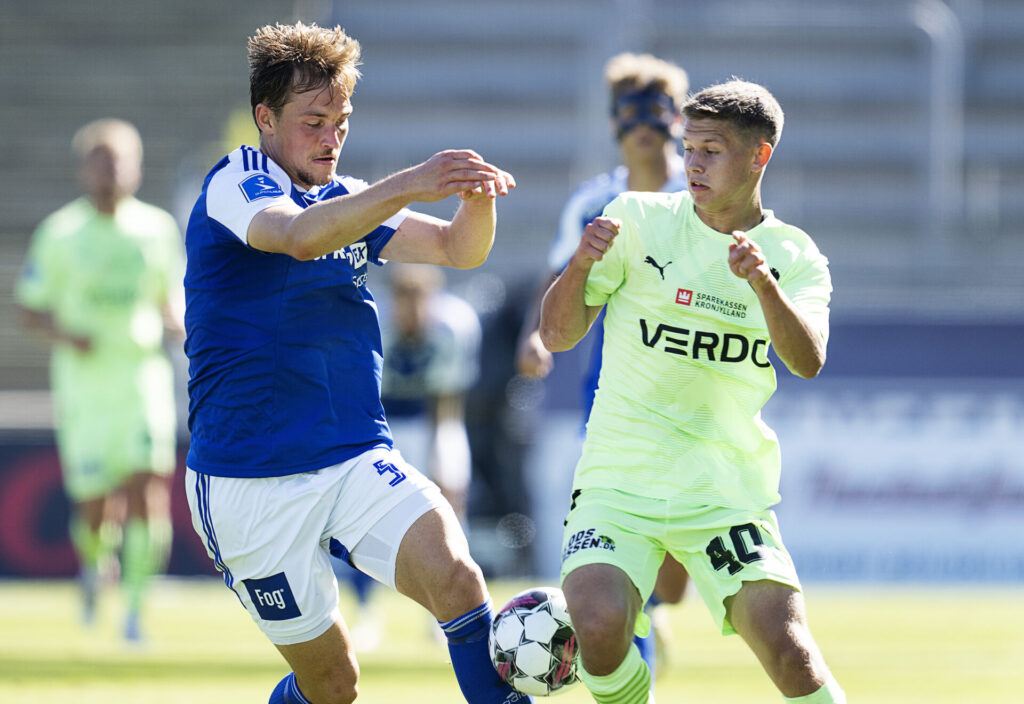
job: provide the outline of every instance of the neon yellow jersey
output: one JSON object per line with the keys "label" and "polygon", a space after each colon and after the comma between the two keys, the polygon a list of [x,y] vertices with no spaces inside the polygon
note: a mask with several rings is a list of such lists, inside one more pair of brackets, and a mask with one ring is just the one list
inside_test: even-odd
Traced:
{"label": "neon yellow jersey", "polygon": [[[778,502],[780,459],[776,435],[761,420],[760,410],[776,388],[776,376],[767,355],[770,339],[758,300],[747,282],[731,274],[727,259],[732,236],[711,229],[698,218],[689,192],[671,194],[626,192],[606,207],[605,215],[624,222],[611,248],[590,272],[585,291],[586,305],[606,305],[603,365],[582,455],[577,467],[574,488],[603,487],[649,497],[690,496],[694,505],[761,510]],[[831,283],[826,260],[805,232],[781,222],[767,210],[761,223],[745,234],[760,247],[788,297],[826,341]]]}
{"label": "neon yellow jersey", "polygon": [[168,365],[162,347],[164,325],[161,307],[182,290],[183,244],[177,224],[168,212],[130,197],[120,202],[113,217],[99,213],[87,199],[79,198],[47,217],[35,231],[16,291],[17,301],[27,308],[51,314],[59,327],[89,338],[93,347],[86,355],[65,344],[54,345],[52,361],[53,389],[59,400],[72,395],[99,393],[112,396],[119,387],[137,385],[135,374],[157,359]]}

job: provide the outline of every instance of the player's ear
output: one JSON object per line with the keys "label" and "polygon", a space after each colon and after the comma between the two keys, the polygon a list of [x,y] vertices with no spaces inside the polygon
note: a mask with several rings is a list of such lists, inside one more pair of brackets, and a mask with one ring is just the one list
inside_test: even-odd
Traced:
{"label": "player's ear", "polygon": [[254,110],[254,117],[257,125],[261,132],[265,134],[272,135],[274,131],[274,113],[265,103],[258,103]]}
{"label": "player's ear", "polygon": [[768,163],[773,153],[773,148],[769,142],[760,142],[757,146],[755,151],[751,171],[761,171]]}

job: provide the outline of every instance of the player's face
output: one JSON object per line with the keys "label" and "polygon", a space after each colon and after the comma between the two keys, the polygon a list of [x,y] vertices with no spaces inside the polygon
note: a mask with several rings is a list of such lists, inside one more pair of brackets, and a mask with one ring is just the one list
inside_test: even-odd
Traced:
{"label": "player's face", "polygon": [[661,155],[670,139],[663,131],[642,123],[624,133],[620,139],[620,149],[625,153],[636,158],[653,158]]}
{"label": "player's face", "polygon": [[408,338],[418,338],[426,325],[430,300],[430,292],[421,286],[400,284],[393,287],[393,314],[395,326],[401,335]]}
{"label": "player's face", "polygon": [[341,150],[349,131],[349,118],[353,110],[349,98],[339,86],[293,94],[278,115],[273,115],[271,130],[264,130],[264,143],[269,155],[283,167],[295,183],[305,188],[330,183],[335,173]]}
{"label": "player's face", "polygon": [[728,121],[709,118],[685,120],[683,134],[684,164],[690,192],[697,207],[708,212],[721,212],[744,207],[748,204],[757,185],[763,165],[758,163],[758,156],[761,145],[739,133]]}
{"label": "player's face", "polygon": [[81,165],[80,176],[83,187],[88,195],[95,201],[103,203],[113,203],[136,192],[141,181],[141,157],[136,150],[116,143],[101,143],[86,155]]}
{"label": "player's face", "polygon": [[616,101],[612,121],[622,151],[626,153],[627,159],[660,157],[666,145],[673,136],[678,137],[679,114],[671,97],[665,93],[649,88],[642,91],[637,91],[620,96]]}

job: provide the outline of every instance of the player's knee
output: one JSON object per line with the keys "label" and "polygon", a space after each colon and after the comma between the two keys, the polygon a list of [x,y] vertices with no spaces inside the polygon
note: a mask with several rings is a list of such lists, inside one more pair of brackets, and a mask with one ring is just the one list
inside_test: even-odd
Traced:
{"label": "player's knee", "polygon": [[303,690],[307,697],[318,704],[350,704],[355,701],[358,695],[358,666],[354,660],[343,667],[336,667],[325,673],[313,682],[308,693]]}
{"label": "player's knee", "polygon": [[629,622],[630,614],[627,608],[614,604],[589,601],[572,605],[571,611],[574,627],[582,649],[592,651],[596,649],[609,652],[627,648],[632,636],[633,624]]}
{"label": "player's knee", "polygon": [[432,580],[434,586],[432,595],[433,607],[431,611],[441,620],[448,620],[444,617],[451,614],[458,616],[484,602],[487,593],[481,569],[472,559],[467,557],[456,558],[444,563],[439,564]]}
{"label": "player's knee", "polygon": [[471,601],[479,598],[483,589],[484,581],[482,571],[473,559],[467,558],[455,560],[449,570],[449,583],[453,592]]}
{"label": "player's knee", "polygon": [[781,638],[772,644],[771,654],[765,665],[773,680],[777,682],[783,691],[809,693],[818,687],[823,680],[824,672],[824,665],[811,638],[792,635],[786,638]]}

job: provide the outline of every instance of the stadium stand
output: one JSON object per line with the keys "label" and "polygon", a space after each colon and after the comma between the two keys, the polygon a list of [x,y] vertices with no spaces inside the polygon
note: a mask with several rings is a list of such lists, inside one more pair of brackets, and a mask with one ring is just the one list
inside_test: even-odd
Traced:
{"label": "stadium stand", "polygon": [[[340,23],[364,43],[364,80],[357,89],[354,134],[344,153],[345,170],[372,180],[449,145],[471,146],[517,175],[521,189],[502,206],[498,245],[488,267],[503,277],[537,270],[561,204],[574,183],[609,166],[616,156],[603,121],[602,60],[620,49],[651,51],[682,63],[696,87],[737,75],[769,85],[788,112],[786,131],[766,188],[766,204],[811,232],[833,262],[836,319],[903,315],[943,319],[1024,318],[1024,284],[1012,267],[1024,250],[1019,223],[1024,215],[1024,138],[1024,5],[1013,0],[867,0],[839,3],[786,0],[768,6],[761,2],[699,3],[674,0],[528,0],[510,5],[453,0],[368,3],[261,0],[229,5],[201,0],[69,3],[55,14],[46,5],[17,0],[0,10],[0,85],[8,99],[0,103],[0,186],[5,194],[0,250],[0,389],[38,389],[46,386],[45,355],[15,332],[10,291],[30,233],[44,215],[76,192],[64,157],[73,128],[96,116],[117,115],[139,124],[147,149],[145,178],[140,197],[180,213],[220,141],[228,113],[248,102],[240,91],[246,70],[238,40],[266,21],[300,18]],[[953,106],[934,121],[934,105]],[[451,204],[430,206],[447,215]]]}

